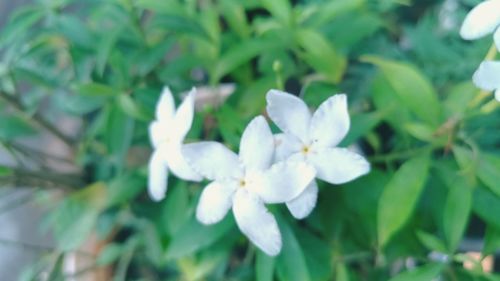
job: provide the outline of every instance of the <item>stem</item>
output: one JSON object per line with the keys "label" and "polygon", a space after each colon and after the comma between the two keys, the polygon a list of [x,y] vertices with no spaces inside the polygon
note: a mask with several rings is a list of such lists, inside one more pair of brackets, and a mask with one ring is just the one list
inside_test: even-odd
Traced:
{"label": "stem", "polygon": [[413,156],[419,154],[431,151],[436,148],[440,146],[437,145],[429,145],[423,147],[409,150],[382,155],[377,155],[370,157],[369,158],[370,162],[384,162],[391,161],[408,158]]}
{"label": "stem", "polygon": [[[67,136],[55,127],[40,114],[37,112],[32,116],[28,119],[34,126],[39,128],[44,129],[65,143],[68,147],[72,147],[74,143],[73,139]],[[17,111],[24,116],[27,116],[25,107],[21,103],[19,100],[4,92],[0,92],[0,98],[8,103]]]}
{"label": "stem", "polygon": [[79,187],[85,184],[83,180],[80,177],[80,175],[62,174],[53,173],[46,171],[32,171],[24,169],[16,168],[8,168],[12,171],[12,175],[5,177],[9,183],[9,179],[12,184],[18,186],[29,186],[56,187]]}

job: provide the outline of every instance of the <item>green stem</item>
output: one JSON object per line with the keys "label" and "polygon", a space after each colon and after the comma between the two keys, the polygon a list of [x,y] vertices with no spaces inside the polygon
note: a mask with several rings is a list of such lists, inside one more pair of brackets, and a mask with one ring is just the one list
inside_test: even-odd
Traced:
{"label": "green stem", "polygon": [[409,158],[416,155],[427,152],[429,152],[441,146],[442,145],[440,145],[434,144],[422,147],[408,150],[404,151],[396,152],[388,154],[382,155],[377,155],[370,157],[369,156],[369,161],[372,162],[385,162],[392,161]]}
{"label": "green stem", "polygon": [[72,147],[74,143],[74,140],[68,136],[67,136],[53,125],[37,112],[32,116],[28,116],[26,113],[26,109],[21,103],[18,99],[4,92],[0,92],[0,98],[9,104],[19,113],[26,117],[32,125],[38,128],[43,129],[50,133],[65,143],[68,147]]}

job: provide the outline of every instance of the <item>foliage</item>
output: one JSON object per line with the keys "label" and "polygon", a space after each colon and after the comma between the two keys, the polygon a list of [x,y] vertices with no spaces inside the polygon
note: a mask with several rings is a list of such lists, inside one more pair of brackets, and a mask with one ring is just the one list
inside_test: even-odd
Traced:
{"label": "foliage", "polygon": [[[460,263],[469,225],[486,225],[484,255],[494,253],[500,246],[500,137],[499,106],[474,87],[469,78],[488,50],[490,41],[463,42],[458,36],[459,24],[475,1],[462,1],[454,11],[445,11],[443,1],[305,0],[250,0],[191,1],[169,0],[38,0],[15,11],[0,35],[0,84],[1,104],[0,142],[13,153],[37,157],[34,151],[25,151],[19,141],[37,134],[48,133],[60,139],[76,155],[72,161],[80,168],[79,181],[60,181],[65,175],[41,178],[69,188],[43,225],[53,231],[58,242],[56,252],[24,275],[28,281],[46,267],[53,268],[53,276],[60,276],[60,256],[78,248],[92,231],[109,244],[100,252],[96,265],[114,265],[115,280],[372,280],[430,280],[440,275],[445,280],[500,280],[500,276],[484,272],[480,267],[465,271]],[[335,92],[348,93],[352,125],[343,145],[355,145],[365,153],[373,168],[370,174],[350,183],[335,187],[321,182],[318,207],[305,221],[292,221],[282,206],[273,207],[283,233],[283,251],[276,259],[264,255],[238,233],[231,215],[215,226],[201,226],[194,218],[193,212],[203,185],[170,178],[169,194],[161,203],[154,203],[146,196],[146,162],[136,153],[149,154],[148,123],[153,119],[155,104],[163,86],[168,84],[176,94],[195,86],[215,87],[228,82],[236,83],[235,93],[221,106],[206,105],[197,115],[188,140],[209,139],[222,141],[236,149],[240,133],[250,118],[265,111],[265,93],[273,87],[301,95],[314,108]],[[57,128],[59,119],[68,117],[82,121],[82,128],[71,136]],[[2,182],[26,176],[27,171],[11,167],[0,167]],[[418,265],[414,268],[401,266],[409,257]],[[450,28],[443,24],[443,17],[456,23]],[[437,252],[446,256],[445,261],[433,258]],[[46,187],[35,180],[34,187]]]}

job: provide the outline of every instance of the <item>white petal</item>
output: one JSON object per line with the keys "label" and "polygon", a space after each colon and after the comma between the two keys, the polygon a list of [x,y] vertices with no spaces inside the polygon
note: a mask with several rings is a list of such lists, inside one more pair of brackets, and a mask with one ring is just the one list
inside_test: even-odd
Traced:
{"label": "white petal", "polygon": [[242,176],[242,169],[237,155],[219,142],[207,141],[197,143],[187,144],[182,147],[182,152],[186,160],[195,171],[210,180],[223,180],[229,178],[234,178]]}
{"label": "white petal", "polygon": [[323,147],[327,147],[336,146],[346,135],[350,126],[350,121],[347,104],[347,96],[344,94],[338,94],[329,98],[323,102],[313,115],[311,122],[309,134],[312,141]]}
{"label": "white petal", "polygon": [[275,149],[275,153],[274,162],[279,162],[288,159],[291,155],[296,153],[300,151],[303,145],[301,141],[297,138],[292,135],[288,134],[274,134]]}
{"label": "white petal", "polygon": [[283,132],[292,134],[303,141],[308,141],[308,129],[311,116],[309,109],[305,103],[300,98],[282,91],[275,90],[271,90],[266,94],[267,104],[267,113],[273,121]]}
{"label": "white petal", "polygon": [[500,52],[500,28],[497,28],[494,34],[494,41],[497,48],[497,50],[499,50]]}
{"label": "white petal", "polygon": [[468,40],[472,40],[480,38],[484,36],[493,32],[500,24],[500,0],[488,0],[490,1],[485,1],[479,4],[469,12],[464,21],[461,28],[460,33],[461,37]]}
{"label": "white petal", "polygon": [[492,91],[500,87],[500,61],[483,61],[479,67],[476,71],[473,76],[473,81],[475,85],[479,88],[484,89],[482,90]]}
{"label": "white petal", "polygon": [[281,250],[282,244],[281,235],[276,221],[274,217],[267,209],[259,198],[254,194],[244,189],[239,189],[235,195],[233,203],[233,210],[236,221],[241,231],[259,248],[269,256],[276,256]]}
{"label": "white petal", "polygon": [[166,159],[168,166],[173,174],[174,174],[179,178],[186,180],[195,181],[201,181],[202,176],[199,174],[190,166],[188,164],[182,153],[182,144],[178,143],[170,142],[163,145],[166,148],[161,151],[164,153],[164,159]]}
{"label": "white petal", "polygon": [[227,182],[220,182],[214,181],[205,187],[201,195],[196,211],[196,216],[199,221],[204,224],[213,224],[218,222],[223,219],[231,207],[234,193],[236,189],[234,185]]}
{"label": "white petal", "polygon": [[273,166],[262,175],[264,178],[259,184],[251,185],[249,189],[258,194],[265,203],[284,203],[290,201],[295,198],[304,191],[307,186],[315,177],[315,168],[304,162],[283,161],[273,165]]}
{"label": "white petal", "polygon": [[174,115],[175,107],[174,99],[169,87],[164,87],[161,94],[156,106],[156,119],[162,121],[164,121],[172,119]]}
{"label": "white petal", "polygon": [[148,179],[148,192],[152,200],[157,201],[161,201],[165,196],[167,190],[168,176],[168,172],[166,163],[162,155],[161,149],[157,149],[159,150],[155,150],[151,156],[148,167],[149,172]]}
{"label": "white petal", "polygon": [[178,108],[175,114],[173,122],[174,129],[173,133],[175,133],[178,137],[179,135],[179,139],[183,139],[189,131],[192,125],[194,113],[194,103],[196,91],[194,87],[185,98]]}
{"label": "white petal", "polygon": [[318,193],[318,188],[317,184],[314,179],[307,187],[299,196],[292,200],[286,203],[289,210],[296,219],[302,219],[308,216],[312,211],[316,205]]}
{"label": "white petal", "polygon": [[370,164],[361,156],[344,148],[332,148],[328,149],[322,150],[315,154],[312,154],[309,159],[316,169],[317,174],[317,178],[333,184],[340,184],[348,182],[369,172],[370,170]]}
{"label": "white petal", "polygon": [[495,96],[496,100],[500,101],[500,89],[497,89],[495,92]]}
{"label": "white petal", "polygon": [[266,121],[263,116],[257,116],[248,125],[243,133],[241,139],[239,157],[247,169],[262,170],[269,168],[273,159],[274,149],[274,139],[271,131]]}
{"label": "white petal", "polygon": [[166,122],[154,121],[150,123],[149,128],[149,135],[151,143],[154,148],[158,147],[161,143],[168,139],[169,130],[169,126]]}

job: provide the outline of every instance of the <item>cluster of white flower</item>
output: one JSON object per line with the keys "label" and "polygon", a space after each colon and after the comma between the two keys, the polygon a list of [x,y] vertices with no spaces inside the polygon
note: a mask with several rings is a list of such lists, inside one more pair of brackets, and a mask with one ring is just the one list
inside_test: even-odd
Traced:
{"label": "cluster of white flower", "polygon": [[191,91],[176,112],[172,95],[169,89],[165,87],[156,109],[156,120],[150,124],[150,137],[155,150],[151,157],[149,167],[149,193],[151,198],[158,201],[164,198],[167,188],[167,178],[169,169],[179,178],[198,182],[203,178],[211,181],[202,192],[196,211],[196,217],[202,224],[213,224],[222,220],[231,208],[238,227],[253,243],[268,255],[275,256],[280,252],[282,244],[280,230],[274,217],[268,210],[264,204],[285,203],[293,216],[300,219],[306,217],[313,209],[316,204],[318,189],[314,177],[333,184],[341,184],[352,180],[369,172],[371,166],[363,157],[346,149],[334,147],[346,136],[350,126],[350,121],[347,108],[347,97],[343,94],[338,94],[327,99],[312,115],[306,104],[296,96],[275,90],[269,91],[267,95],[267,112],[271,119],[284,133],[273,135],[264,116],[255,117],[248,125],[241,136],[239,156],[220,143],[209,141],[187,144],[183,144],[185,136],[191,126],[193,118],[195,90]]}
{"label": "cluster of white flower", "polygon": [[[467,40],[473,40],[478,39],[492,33],[497,49],[500,50],[500,0],[488,0],[479,4],[473,9],[469,13],[466,17],[462,25],[460,32],[461,37]],[[495,61],[488,60],[483,61],[473,76],[473,81],[477,87],[487,91],[495,91],[495,98],[500,102],[500,61]]]}

